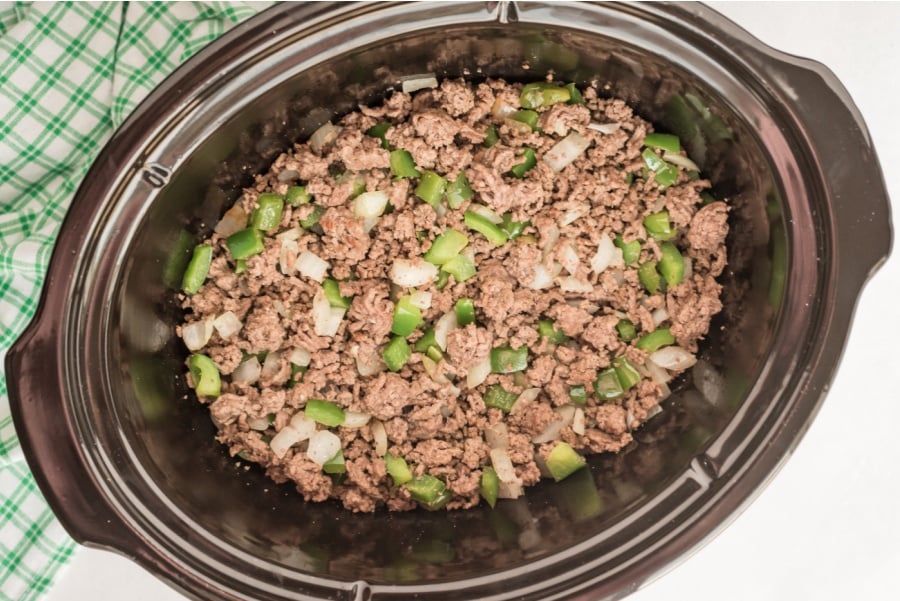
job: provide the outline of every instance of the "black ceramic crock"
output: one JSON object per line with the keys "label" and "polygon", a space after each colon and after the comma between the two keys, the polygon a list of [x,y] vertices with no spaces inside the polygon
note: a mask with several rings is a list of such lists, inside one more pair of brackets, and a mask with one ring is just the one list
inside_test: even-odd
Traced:
{"label": "black ceramic crock", "polygon": [[[624,596],[712,536],[741,510],[790,455],[817,411],[836,369],[860,289],[891,248],[889,209],[881,171],[862,118],[841,84],[820,64],[775,52],[708,8],[693,4],[484,3],[283,4],[250,19],[201,52],[154,91],[109,142],[77,193],[56,245],[37,316],[6,359],[16,429],[41,489],[66,528],[78,541],[122,552],[191,597],[217,599],[594,599]],[[306,505],[290,488],[269,483],[258,470],[238,466],[213,439],[214,426],[181,380],[185,352],[173,334],[179,315],[172,288],[186,257],[182,250],[206,233],[244,186],[282,151],[330,118],[379,97],[408,75],[430,72],[447,77],[535,79],[552,70],[559,79],[590,83],[625,99],[661,129],[676,132],[732,207],[729,270],[724,277],[726,307],[703,349],[703,367],[682,382],[662,412],[636,435],[637,442],[620,455],[594,457],[587,470],[559,485],[540,485],[521,500],[460,512],[353,515],[332,504]]]}

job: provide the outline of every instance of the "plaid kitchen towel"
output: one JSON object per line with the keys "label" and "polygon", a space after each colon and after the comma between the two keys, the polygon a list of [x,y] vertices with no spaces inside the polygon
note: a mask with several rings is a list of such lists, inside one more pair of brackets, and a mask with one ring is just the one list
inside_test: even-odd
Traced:
{"label": "plaid kitchen towel", "polygon": [[235,24],[266,7],[267,3],[190,2],[162,3],[60,3],[0,2],[0,562],[0,601],[36,599],[48,591],[56,574],[73,552],[74,545],[47,507],[21,454],[10,416],[3,362],[8,349],[33,316],[55,237],[71,200],[94,158],[115,129],[155,85],[186,59]]}

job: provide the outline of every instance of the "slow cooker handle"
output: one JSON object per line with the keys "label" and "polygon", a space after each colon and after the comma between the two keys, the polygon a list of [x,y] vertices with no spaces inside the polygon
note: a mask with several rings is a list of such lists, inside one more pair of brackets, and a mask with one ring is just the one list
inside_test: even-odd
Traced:
{"label": "slow cooker handle", "polygon": [[861,288],[890,254],[892,243],[891,208],[883,173],[871,137],[860,112],[847,90],[831,70],[820,63],[771,50],[771,54],[752,52],[757,68],[767,74],[769,81],[779,82],[783,101],[792,113],[809,141],[813,159],[817,164],[828,195],[831,212],[832,242],[831,259],[836,267],[841,294],[852,309]]}
{"label": "slow cooker handle", "polygon": [[[59,345],[57,338],[64,328],[50,317],[61,314],[47,305],[55,302],[45,293],[40,311],[23,335],[15,342],[6,357],[6,373],[15,375],[8,380],[11,411],[17,435],[35,479],[48,504],[69,534],[80,543],[110,548],[127,553],[142,564],[150,558],[140,540],[123,522],[102,493],[98,483],[87,468],[66,403],[61,397],[64,383],[63,365],[56,354]],[[45,290],[55,283],[48,280]]]}

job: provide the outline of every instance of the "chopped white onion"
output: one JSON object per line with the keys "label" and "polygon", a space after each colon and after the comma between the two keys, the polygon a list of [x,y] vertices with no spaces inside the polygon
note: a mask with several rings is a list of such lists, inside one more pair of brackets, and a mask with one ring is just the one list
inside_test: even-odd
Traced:
{"label": "chopped white onion", "polygon": [[546,261],[553,252],[556,244],[559,238],[560,233],[559,228],[555,225],[551,225],[540,231],[540,236],[542,255],[542,261]]}
{"label": "chopped white onion", "polygon": [[666,369],[676,371],[684,370],[696,364],[697,360],[695,356],[684,348],[677,346],[669,346],[660,349],[650,354],[649,358],[656,364]]}
{"label": "chopped white onion", "polygon": [[536,444],[540,444],[553,441],[558,439],[562,430],[570,425],[574,418],[575,406],[567,405],[555,410],[559,417],[552,422],[539,434],[532,438],[532,442]]}
{"label": "chopped white onion", "polygon": [[350,428],[361,428],[368,424],[371,418],[370,414],[359,412],[349,411],[345,411],[345,419],[341,427]]}
{"label": "chopped white onion", "polygon": [[427,284],[435,279],[438,274],[438,267],[420,258],[415,259],[399,259],[395,260],[391,268],[389,276],[392,282],[398,286],[407,287],[415,287]]}
{"label": "chopped white onion", "polygon": [[274,436],[270,442],[270,447],[275,455],[279,458],[283,458],[289,448],[301,441],[309,439],[316,431],[316,424],[313,420],[307,419],[301,411],[293,416],[289,424]]}
{"label": "chopped white onion", "polygon": [[668,151],[665,151],[662,156],[662,159],[672,164],[683,168],[689,171],[694,171],[699,172],[700,170],[699,166],[686,156]]}
{"label": "chopped white onion", "polygon": [[602,273],[606,268],[612,264],[615,258],[615,252],[616,248],[614,242],[608,235],[604,234],[600,238],[597,251],[591,260],[591,269],[596,273]]}
{"label": "chopped white onion", "polygon": [[505,423],[499,422],[485,429],[485,440],[490,449],[507,449],[509,444],[508,433],[507,427]]}
{"label": "chopped white onion", "polygon": [[244,229],[247,227],[247,214],[239,201],[228,210],[214,228],[214,231],[221,236],[227,237]]}
{"label": "chopped white onion", "polygon": [[526,284],[527,287],[534,290],[541,290],[550,287],[553,283],[553,276],[544,264],[537,264],[535,267],[534,276],[532,280]]}
{"label": "chopped white onion", "polygon": [[444,315],[435,323],[434,332],[436,342],[442,351],[446,351],[448,342],[449,332],[458,327],[455,310],[451,310]]}
{"label": "chopped white onion", "polygon": [[280,365],[280,353],[276,351],[272,351],[267,354],[261,369],[261,375],[268,376],[273,376],[279,371]]}
{"label": "chopped white onion", "polygon": [[587,127],[592,130],[605,134],[609,134],[614,133],[620,129],[620,123],[606,123],[602,124],[590,122]]}
{"label": "chopped white onion", "polygon": [[518,397],[511,408],[509,412],[510,415],[515,415],[523,411],[532,403],[536,400],[542,389],[534,387],[524,390]]}
{"label": "chopped white onion", "polygon": [[500,98],[498,97],[495,101],[492,107],[492,114],[495,118],[500,119],[511,118],[516,114],[518,109],[506,103]]}
{"label": "chopped white onion", "polygon": [[672,375],[666,370],[648,358],[642,366],[637,364],[636,368],[645,376],[649,376],[657,385],[666,385],[672,380]]}
{"label": "chopped white onion", "polygon": [[357,369],[360,375],[364,377],[372,376],[381,372],[385,366],[379,353],[375,352],[370,353],[364,356],[359,355],[359,346],[355,346],[351,348],[351,353],[355,358]]}
{"label": "chopped white onion", "polygon": [[276,235],[276,239],[283,241],[286,240],[297,240],[303,234],[302,229],[298,226],[281,232]]}
{"label": "chopped white onion", "polygon": [[182,327],[181,337],[189,350],[194,351],[201,349],[209,342],[214,330],[214,321],[210,319],[193,322]]}
{"label": "chopped white onion", "polygon": [[491,372],[491,366],[489,357],[477,362],[470,367],[467,373],[466,383],[469,388],[475,388],[484,382]]}
{"label": "chopped white onion", "polygon": [[292,273],[296,267],[299,249],[298,243],[295,240],[285,239],[280,240],[279,265],[280,269],[283,274],[288,275]]}
{"label": "chopped white onion", "polygon": [[215,318],[213,325],[221,338],[224,340],[228,339],[239,331],[243,325],[239,318],[231,311],[227,311]]}
{"label": "chopped white onion", "polygon": [[310,437],[307,451],[307,455],[310,460],[319,465],[323,465],[336,455],[341,449],[341,439],[335,434],[327,430],[318,430]]}
{"label": "chopped white onion", "polygon": [[412,93],[423,89],[436,88],[438,85],[437,77],[433,74],[430,73],[426,74],[416,75],[402,78],[401,82],[401,88],[404,93]]}
{"label": "chopped white onion", "polygon": [[267,417],[259,417],[257,418],[249,418],[247,421],[248,426],[252,429],[258,431],[263,431],[267,429],[269,425],[269,421]]}
{"label": "chopped white onion", "polygon": [[498,477],[501,482],[511,483],[521,481],[516,474],[514,467],[506,449],[498,448],[492,448],[490,452],[491,463]]}
{"label": "chopped white onion", "polygon": [[560,218],[559,223],[561,227],[568,226],[589,213],[589,208],[585,206],[579,206],[572,209],[565,211]]}
{"label": "chopped white onion", "polygon": [[520,497],[524,494],[524,486],[521,481],[515,482],[507,483],[500,481],[498,488],[498,499],[516,499]]}
{"label": "chopped white onion", "polygon": [[386,430],[382,422],[378,420],[372,420],[371,427],[374,443],[374,451],[377,456],[382,457],[387,453],[388,447],[388,440]]}
{"label": "chopped white onion", "polygon": [[432,293],[427,291],[417,291],[412,292],[410,295],[410,304],[424,310],[430,309],[432,301]]}
{"label": "chopped white onion", "polygon": [[654,324],[658,326],[668,319],[669,315],[666,309],[661,307],[654,310],[651,314]]}
{"label": "chopped white onion", "polygon": [[259,360],[254,356],[244,361],[236,368],[232,374],[232,382],[242,382],[248,384],[253,384],[258,381],[261,371],[261,366]]}
{"label": "chopped white onion", "polygon": [[383,191],[378,190],[362,193],[354,199],[354,213],[357,218],[372,218],[381,216],[385,211],[388,201],[388,195]]}
{"label": "chopped white onion", "polygon": [[583,294],[588,294],[593,291],[593,287],[590,283],[582,281],[573,276],[567,276],[559,279],[560,290],[564,292]]}
{"label": "chopped white onion", "polygon": [[291,363],[300,367],[305,367],[310,365],[311,361],[311,353],[305,349],[299,347],[295,347],[288,356],[288,359]]}
{"label": "chopped white onion", "polygon": [[575,275],[580,264],[580,260],[577,253],[570,243],[566,242],[563,246],[560,252],[560,262],[563,267],[569,274],[573,276]]}
{"label": "chopped white onion", "polygon": [[496,225],[501,224],[503,220],[501,216],[487,206],[476,203],[470,203],[467,210],[477,214]]}
{"label": "chopped white onion", "polygon": [[314,132],[309,139],[309,145],[312,150],[317,153],[321,151],[324,147],[334,141],[338,135],[338,131],[330,121],[327,121]]}
{"label": "chopped white onion", "polygon": [[288,182],[297,180],[300,176],[299,172],[293,169],[286,169],[279,173],[277,177],[279,181],[284,182]]}
{"label": "chopped white onion", "polygon": [[585,434],[585,415],[583,409],[579,408],[576,408],[574,414],[572,424],[572,429],[575,434],[580,436]]}
{"label": "chopped white onion", "polygon": [[564,138],[543,155],[543,160],[556,172],[560,172],[567,166],[580,156],[590,145],[590,141],[582,135],[576,132],[572,132]]}
{"label": "chopped white onion", "polygon": [[319,336],[334,336],[337,332],[343,320],[346,310],[342,308],[332,307],[324,295],[324,291],[320,289],[314,297],[311,312],[314,325],[314,332]]}
{"label": "chopped white onion", "polygon": [[324,280],[330,265],[327,261],[321,258],[312,252],[304,250],[296,259],[295,268],[301,274],[320,283]]}

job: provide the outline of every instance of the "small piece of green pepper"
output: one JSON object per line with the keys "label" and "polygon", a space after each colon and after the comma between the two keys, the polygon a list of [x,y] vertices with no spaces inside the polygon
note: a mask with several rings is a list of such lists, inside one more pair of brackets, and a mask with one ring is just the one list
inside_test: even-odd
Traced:
{"label": "small piece of green pepper", "polygon": [[445,195],[450,208],[456,209],[460,207],[464,201],[470,199],[474,193],[464,172],[460,172],[457,176],[456,179],[448,184],[445,191]]}
{"label": "small piece of green pepper", "polygon": [[675,343],[675,339],[668,328],[660,328],[641,337],[635,344],[636,347],[649,353],[652,353],[661,348]]}
{"label": "small piece of green pepper", "polygon": [[648,262],[641,264],[638,270],[638,274],[640,282],[650,294],[657,294],[660,290],[661,283],[659,274],[657,270],[657,265],[656,261],[648,261]]}
{"label": "small piece of green pepper", "polygon": [[416,168],[412,155],[407,151],[402,149],[392,150],[390,156],[390,164],[392,175],[399,178],[419,177],[421,174]]}
{"label": "small piece of green pepper", "polygon": [[342,408],[332,402],[320,399],[308,399],[304,413],[307,418],[326,426],[331,427],[335,427],[344,423],[345,419],[345,413]]}
{"label": "small piece of green pepper", "polygon": [[474,302],[472,299],[466,298],[460,298],[455,305],[455,309],[457,324],[462,327],[475,322],[476,318]]}
{"label": "small piece of green pepper", "polygon": [[508,374],[523,371],[528,367],[528,348],[524,345],[515,349],[508,346],[499,347],[491,349],[490,354],[490,359],[491,369],[493,373]]}
{"label": "small piece of green pepper", "polygon": [[208,274],[212,259],[212,246],[208,244],[202,244],[195,247],[191,258],[184,273],[182,281],[182,290],[187,294],[193,295],[197,293],[203,285]]}
{"label": "small piece of green pepper", "polygon": [[464,222],[467,227],[480,233],[486,237],[494,246],[500,246],[508,241],[508,236],[502,229],[483,216],[467,210],[464,214]]}
{"label": "small piece of green pepper", "polygon": [[257,202],[257,207],[251,215],[250,221],[251,227],[268,232],[277,228],[280,224],[282,219],[284,203],[284,199],[281,195],[272,193],[264,193],[259,195]]}
{"label": "small piece of green pepper", "polygon": [[487,407],[495,408],[507,413],[511,410],[519,395],[513,392],[508,391],[499,384],[494,384],[488,387],[483,397],[484,402]]}
{"label": "small piece of green pepper", "polygon": [[480,481],[480,493],[491,508],[494,508],[499,494],[499,477],[492,466],[487,466],[483,469]]}
{"label": "small piece of green pepper", "polygon": [[537,163],[536,161],[535,150],[529,147],[525,147],[519,156],[524,158],[523,162],[513,166],[510,171],[516,178],[524,178],[526,173],[534,167]]}
{"label": "small piece of green pepper", "polygon": [[476,268],[472,260],[464,255],[460,254],[454,257],[442,265],[442,271],[453,275],[457,282],[463,282],[473,277],[476,273]]}
{"label": "small piece of green pepper", "polygon": [[394,334],[400,336],[408,336],[418,327],[424,323],[420,308],[412,303],[411,295],[406,295],[397,300],[395,307],[391,331]]}
{"label": "small piece of green pepper", "polygon": [[437,236],[429,249],[424,256],[424,260],[435,265],[441,266],[457,256],[468,245],[469,241],[468,237],[463,233],[453,229],[449,229]]}
{"label": "small piece of green pepper", "polygon": [[658,267],[668,286],[671,287],[678,285],[683,280],[684,274],[684,259],[680,252],[675,245],[670,242],[664,242],[659,246],[662,254]]}
{"label": "small piece of green pepper", "polygon": [[436,208],[440,205],[447,183],[446,179],[434,172],[430,171],[423,171],[420,181],[415,191],[416,196],[434,208]]}
{"label": "small piece of green pepper", "polygon": [[404,336],[395,336],[386,346],[382,353],[382,357],[388,369],[394,372],[400,371],[407,362],[411,354],[411,350]]}
{"label": "small piece of green pepper", "polygon": [[246,259],[259,254],[265,250],[264,239],[263,233],[259,230],[251,227],[233,234],[226,239],[226,245],[233,258],[237,260]]}
{"label": "small piece of green pepper", "polygon": [[188,366],[195,391],[198,396],[209,397],[218,397],[221,393],[221,384],[220,373],[217,366],[213,360],[207,356],[202,354],[192,354],[188,360]]}

